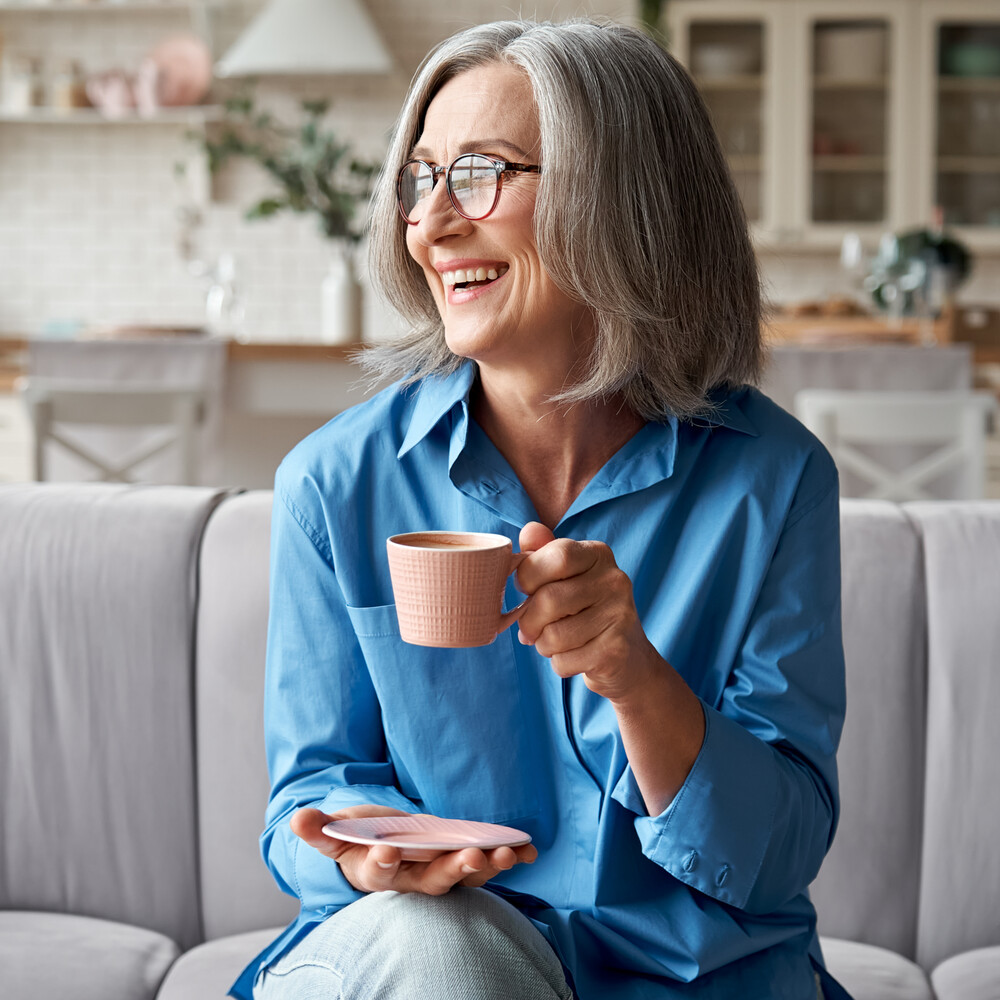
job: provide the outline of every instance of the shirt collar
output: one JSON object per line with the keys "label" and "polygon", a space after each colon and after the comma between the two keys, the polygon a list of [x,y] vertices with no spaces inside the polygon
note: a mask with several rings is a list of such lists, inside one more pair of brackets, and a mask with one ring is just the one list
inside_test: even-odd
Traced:
{"label": "shirt collar", "polygon": [[[397,454],[400,459],[426,436],[455,405],[461,402],[467,403],[469,394],[476,375],[476,368],[473,362],[467,360],[453,374],[424,378],[417,388],[414,406],[403,442]],[[709,398],[716,408],[711,415],[694,421],[695,426],[720,426],[755,437],[760,433],[744,413],[741,405],[747,393],[753,391],[747,387],[735,391],[719,389],[709,392]]]}
{"label": "shirt collar", "polygon": [[416,390],[416,398],[405,436],[396,457],[401,458],[425,437],[456,404],[467,401],[476,373],[476,366],[470,361],[465,361],[457,371],[449,375],[428,377],[421,381]]}
{"label": "shirt collar", "polygon": [[707,396],[716,409],[710,416],[694,420],[693,425],[713,427],[720,426],[755,437],[760,436],[757,428],[745,414],[743,404],[749,394],[756,391],[747,385],[734,390],[718,388],[710,391]]}

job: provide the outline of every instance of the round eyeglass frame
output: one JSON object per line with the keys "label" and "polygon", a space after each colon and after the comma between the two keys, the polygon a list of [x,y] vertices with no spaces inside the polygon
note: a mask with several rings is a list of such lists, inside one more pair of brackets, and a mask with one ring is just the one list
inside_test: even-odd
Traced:
{"label": "round eyeglass frame", "polygon": [[[509,172],[541,174],[541,166],[512,162],[490,154],[476,153],[464,153],[457,157],[447,166],[434,165],[420,158],[412,158],[406,161],[397,172],[396,184],[397,206],[401,216],[408,225],[418,225],[420,220],[411,220],[405,209],[402,196],[402,186],[405,172],[412,164],[419,164],[427,168],[432,178],[431,191],[435,188],[441,176],[445,176],[447,192],[452,206],[461,217],[471,221],[481,221],[493,213],[500,201],[504,175]],[[477,157],[489,161],[493,166],[496,173],[496,191],[492,204],[484,214],[470,215],[462,209],[452,187],[452,170],[459,161],[471,157]]]}

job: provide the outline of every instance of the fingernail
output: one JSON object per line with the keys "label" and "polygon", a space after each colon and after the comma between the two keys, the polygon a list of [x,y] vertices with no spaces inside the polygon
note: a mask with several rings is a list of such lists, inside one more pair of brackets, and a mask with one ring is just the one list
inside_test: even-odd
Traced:
{"label": "fingernail", "polygon": [[519,628],[518,633],[518,639],[520,643],[526,645],[530,645],[530,644],[522,631],[521,632]]}
{"label": "fingernail", "polygon": [[386,862],[376,862],[379,868],[387,870],[392,868],[395,866],[394,863]]}
{"label": "fingernail", "polygon": [[463,874],[471,874],[479,871],[479,869],[467,864],[462,864],[461,870]]}

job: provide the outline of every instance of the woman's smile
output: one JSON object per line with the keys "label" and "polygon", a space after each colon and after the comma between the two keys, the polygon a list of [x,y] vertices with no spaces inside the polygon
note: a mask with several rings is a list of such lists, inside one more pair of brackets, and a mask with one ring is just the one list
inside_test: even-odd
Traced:
{"label": "woman's smile", "polygon": [[462,259],[436,263],[434,268],[439,272],[448,304],[459,305],[477,298],[492,288],[510,271],[509,265],[505,262]]}

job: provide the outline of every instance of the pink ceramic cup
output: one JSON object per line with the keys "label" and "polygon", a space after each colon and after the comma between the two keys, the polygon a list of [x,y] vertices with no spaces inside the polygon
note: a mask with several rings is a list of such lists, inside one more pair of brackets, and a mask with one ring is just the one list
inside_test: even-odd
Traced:
{"label": "pink ceramic cup", "polygon": [[401,637],[408,643],[426,646],[451,648],[487,645],[520,617],[521,606],[502,614],[502,601],[507,578],[522,560],[523,554],[513,554],[511,540],[498,534],[446,531],[424,531],[391,536],[387,542],[388,559]]}

